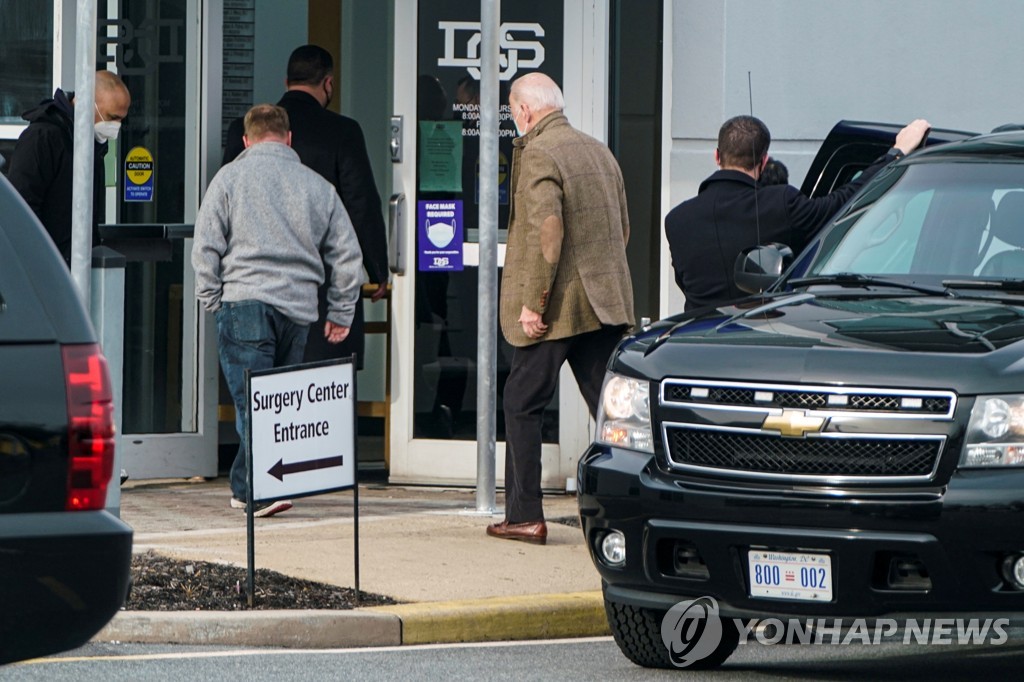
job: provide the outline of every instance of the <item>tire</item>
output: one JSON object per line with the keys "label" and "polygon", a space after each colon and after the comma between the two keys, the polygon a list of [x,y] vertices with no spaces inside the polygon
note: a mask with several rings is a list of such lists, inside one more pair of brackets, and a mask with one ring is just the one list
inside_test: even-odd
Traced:
{"label": "tire", "polygon": [[649,668],[697,670],[705,670],[719,667],[732,653],[738,647],[739,633],[730,620],[723,620],[722,640],[713,652],[702,659],[682,668],[675,665],[670,658],[668,649],[662,641],[661,632],[661,624],[666,612],[641,608],[609,601],[606,596],[604,601],[607,618],[615,641],[624,655],[635,664]]}

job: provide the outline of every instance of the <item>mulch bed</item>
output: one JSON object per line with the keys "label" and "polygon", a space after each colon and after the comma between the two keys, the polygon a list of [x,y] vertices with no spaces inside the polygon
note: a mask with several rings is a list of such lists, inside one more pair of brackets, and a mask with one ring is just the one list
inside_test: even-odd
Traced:
{"label": "mulch bed", "polygon": [[[247,606],[247,568],[209,562],[171,559],[150,551],[132,556],[131,569],[132,586],[124,609],[146,611],[236,611],[254,609],[355,609],[355,590],[291,577],[266,569],[255,569],[254,607]],[[395,600],[386,596],[360,591],[360,607],[396,604]]]}

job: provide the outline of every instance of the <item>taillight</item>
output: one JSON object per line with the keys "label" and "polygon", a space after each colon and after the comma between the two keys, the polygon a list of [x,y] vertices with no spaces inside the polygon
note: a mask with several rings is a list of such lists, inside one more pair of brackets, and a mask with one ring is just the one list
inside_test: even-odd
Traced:
{"label": "taillight", "polygon": [[107,486],[111,478],[113,468],[115,431],[111,385],[107,364],[97,344],[84,345],[67,345],[62,347],[69,421],[68,446],[68,479],[66,510],[97,510],[105,507]]}

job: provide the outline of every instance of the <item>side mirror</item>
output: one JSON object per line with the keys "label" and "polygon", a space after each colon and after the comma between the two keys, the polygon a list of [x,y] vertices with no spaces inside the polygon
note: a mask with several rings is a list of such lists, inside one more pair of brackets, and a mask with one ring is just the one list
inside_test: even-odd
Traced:
{"label": "side mirror", "polygon": [[748,293],[761,293],[772,285],[793,262],[793,251],[786,245],[777,242],[745,249],[737,257],[734,267],[734,277],[736,285],[739,289]]}

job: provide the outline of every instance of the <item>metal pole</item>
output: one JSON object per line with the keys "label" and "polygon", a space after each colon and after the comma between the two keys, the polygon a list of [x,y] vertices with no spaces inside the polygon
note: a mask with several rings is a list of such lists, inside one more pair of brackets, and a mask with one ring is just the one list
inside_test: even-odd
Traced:
{"label": "metal pole", "polygon": [[246,410],[244,434],[244,441],[246,449],[247,484],[246,501],[247,524],[246,528],[247,538],[247,603],[250,609],[254,607],[255,582],[255,560],[254,547],[255,543],[254,530],[254,484],[251,425],[251,401],[248,397],[252,395],[251,374],[249,369],[245,369]]}
{"label": "metal pole", "polygon": [[124,461],[122,430],[123,400],[123,361],[125,273],[126,260],[123,255],[106,246],[96,247],[92,254],[91,318],[109,367],[113,395],[114,421],[116,427],[113,475],[107,491],[106,510],[119,517],[121,504],[120,477]]}
{"label": "metal pole", "polygon": [[94,124],[97,4],[95,0],[77,0],[77,11],[74,126],[72,213],[72,250],[71,273],[84,305],[88,307],[92,303],[90,294],[93,202]]}
{"label": "metal pole", "polygon": [[[359,521],[359,501],[358,488],[359,484],[358,467],[358,415],[357,368],[357,353],[351,354],[353,423],[355,430],[353,437],[352,467],[353,471],[353,535],[354,557],[354,603],[357,608],[361,605],[360,600]],[[361,305],[361,301],[356,304]]]}
{"label": "metal pole", "polygon": [[499,104],[498,97],[500,0],[481,0],[480,154],[479,241],[478,355],[477,368],[477,483],[476,500],[478,513],[495,511],[496,423],[497,245],[498,219],[498,164]]}

